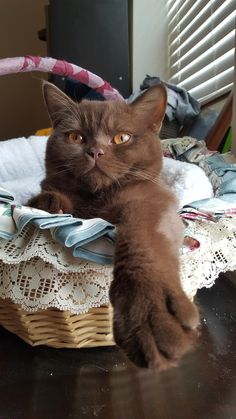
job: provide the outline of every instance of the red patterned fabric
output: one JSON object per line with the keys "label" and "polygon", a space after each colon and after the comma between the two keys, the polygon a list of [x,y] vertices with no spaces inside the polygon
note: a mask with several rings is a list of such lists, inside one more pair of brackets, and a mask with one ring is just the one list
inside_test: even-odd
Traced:
{"label": "red patterned fabric", "polygon": [[111,100],[124,100],[121,94],[108,83],[98,76],[83,68],[65,61],[47,57],[29,56],[0,59],[0,75],[4,75],[22,72],[27,72],[36,71],[53,73],[53,74],[72,78],[81,82],[103,94],[106,99]]}

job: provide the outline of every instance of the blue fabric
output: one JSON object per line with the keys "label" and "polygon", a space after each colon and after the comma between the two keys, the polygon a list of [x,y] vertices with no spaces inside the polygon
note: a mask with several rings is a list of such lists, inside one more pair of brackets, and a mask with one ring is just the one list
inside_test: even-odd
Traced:
{"label": "blue fabric", "polygon": [[186,205],[180,212],[180,213],[185,211],[186,207],[191,207],[199,211],[207,213],[209,212],[215,215],[215,216],[219,216],[224,215],[226,218],[228,213],[229,217],[230,215],[235,213],[236,215],[236,193],[231,193],[233,194],[225,194],[217,197],[205,199],[203,199],[199,201],[195,201],[190,204]]}
{"label": "blue fabric", "polygon": [[[176,119],[182,125],[183,125],[190,121],[200,113],[200,105],[198,101],[184,89],[180,87],[173,84],[164,82],[167,88],[168,96],[166,114],[167,117],[170,122]],[[128,104],[134,100],[144,92],[144,91],[152,86],[162,83],[160,77],[152,77],[147,75],[140,87],[140,90],[136,92],[128,99]]]}
{"label": "blue fabric", "polygon": [[236,159],[231,152],[222,154],[208,150],[204,141],[199,141],[191,137],[185,137],[181,138],[162,140],[163,155],[176,159],[199,165],[205,172],[209,178],[214,188],[215,195],[221,197],[226,194],[232,194],[230,199],[234,201],[236,206]]}
{"label": "blue fabric", "polygon": [[90,261],[103,264],[112,263],[113,257],[115,234],[115,227],[104,220],[98,218],[90,220],[85,220],[77,218],[73,218],[70,214],[50,214],[46,212],[19,205],[14,205],[11,203],[14,198],[8,191],[0,188],[0,239],[10,240],[18,236],[21,231],[30,223],[40,230],[49,229],[53,238],[64,246],[72,249],[73,256],[81,257]]}

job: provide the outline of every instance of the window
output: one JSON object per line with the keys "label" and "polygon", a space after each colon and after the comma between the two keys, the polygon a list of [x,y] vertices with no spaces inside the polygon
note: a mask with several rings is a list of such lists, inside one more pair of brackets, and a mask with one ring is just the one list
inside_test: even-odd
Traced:
{"label": "window", "polygon": [[235,38],[236,16],[236,0],[168,0],[168,21],[169,81],[187,90],[202,103],[206,102],[214,98],[218,97],[232,89],[234,74],[234,58]]}

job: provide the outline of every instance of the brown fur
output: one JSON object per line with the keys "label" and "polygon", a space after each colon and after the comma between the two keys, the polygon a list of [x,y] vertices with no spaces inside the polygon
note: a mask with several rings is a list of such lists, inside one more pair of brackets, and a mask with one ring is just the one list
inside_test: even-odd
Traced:
{"label": "brown fur", "polygon": [[[179,261],[178,254],[182,239],[183,225],[176,213],[177,208],[174,196],[161,180],[162,155],[160,142],[158,136],[166,106],[166,89],[162,86],[151,88],[131,105],[120,102],[92,102],[86,101],[76,104],[58,89],[49,83],[44,83],[45,99],[54,129],[48,141],[46,156],[46,177],[42,184],[42,193],[31,200],[29,205],[55,213],[61,211],[83,218],[101,217],[117,226],[117,239],[115,251],[114,276],[110,291],[110,299],[114,309],[114,334],[117,344],[121,346],[132,361],[139,366],[156,368],[162,370],[176,363],[184,353],[191,348],[196,338],[199,315],[196,306],[188,300],[181,288],[179,277]],[[110,141],[121,131],[133,135],[129,142],[119,145],[114,144]],[[82,144],[73,143],[68,136],[70,132],[79,132],[85,140]],[[95,161],[91,156],[91,151],[95,148],[104,151]]]}

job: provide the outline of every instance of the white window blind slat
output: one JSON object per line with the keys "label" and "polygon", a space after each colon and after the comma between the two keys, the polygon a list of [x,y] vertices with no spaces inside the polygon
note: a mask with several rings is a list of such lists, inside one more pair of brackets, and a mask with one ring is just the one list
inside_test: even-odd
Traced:
{"label": "white window blind slat", "polygon": [[193,89],[195,87],[203,83],[217,75],[218,73],[222,73],[226,70],[234,65],[234,49],[232,49],[226,53],[222,56],[220,57],[216,60],[204,67],[198,72],[197,73],[193,73],[190,77],[180,83],[178,83],[179,86],[184,88],[187,90]]}
{"label": "white window blind slat", "polygon": [[181,8],[186,1],[187,0],[175,0],[171,2],[168,2],[167,7],[168,5],[168,13],[169,21],[171,21],[173,17],[174,16],[178,13],[180,13],[181,9]]}
{"label": "white window blind slat", "polygon": [[233,55],[234,51],[235,39],[235,35],[234,31],[232,31],[222,39],[212,46],[208,44],[208,49],[203,53],[198,55],[195,59],[191,60],[185,67],[181,62],[181,70],[176,73],[176,68],[174,68],[175,75],[171,79],[172,83],[176,84],[181,83],[182,80],[186,80],[194,74],[197,75],[197,73],[203,69],[207,70],[207,66],[222,58],[224,54],[231,50]]}
{"label": "white window blind slat", "polygon": [[[226,0],[222,5],[222,0],[217,3],[217,5],[221,3],[220,7],[211,14],[211,7],[198,19],[194,23],[182,36],[180,31],[178,36],[178,28],[176,29],[176,33],[177,39],[175,44],[170,45],[170,55],[177,56],[180,54],[183,55],[187,52],[191,50],[194,46],[197,43],[211,32],[215,28],[220,25],[222,21],[235,11],[235,0]],[[176,44],[178,40],[178,46]]]}
{"label": "white window blind slat", "polygon": [[170,10],[172,6],[175,2],[175,0],[167,0],[167,6],[168,10]]}
{"label": "white window blind slat", "polygon": [[[176,60],[176,57],[170,57],[170,77],[178,72],[179,67],[181,70],[191,63],[198,57],[205,53],[215,44],[216,44],[223,39],[230,33],[234,36],[235,20],[235,14],[233,13],[226,18],[226,19],[204,38],[200,40],[200,42],[195,45],[191,50],[185,54],[180,56],[180,58]],[[214,42],[213,38],[214,36]]]}
{"label": "white window blind slat", "polygon": [[[228,5],[225,3],[222,5],[222,0],[211,0],[215,2],[213,4],[208,0],[201,0],[193,2],[194,4],[182,19],[180,22],[177,15],[174,26],[174,22],[168,24],[168,34],[170,38],[170,45],[176,45],[180,39],[176,35],[176,33],[181,34],[181,38],[183,38],[185,34],[185,39],[194,32],[195,29],[200,27],[208,18],[222,6],[224,9]],[[227,0],[225,1],[231,1]]]}
{"label": "white window blind slat", "polygon": [[215,97],[231,88],[233,80],[235,38],[236,16],[236,0],[198,0],[194,2],[190,0],[181,1],[177,0],[169,0],[168,5],[168,9],[171,13],[168,17],[168,45],[169,67],[169,81],[179,86],[184,88],[201,101],[207,100],[211,97]]}
{"label": "white window blind slat", "polygon": [[[198,99],[201,103],[203,105],[207,103],[211,100],[215,99],[231,91],[233,87],[233,82],[219,89],[218,90],[218,91],[211,92],[208,94],[202,97],[199,97]],[[193,95],[196,97],[196,94]]]}
{"label": "white window blind slat", "polygon": [[[227,86],[232,85],[232,81],[233,77],[234,67],[232,67],[222,73],[219,74],[201,85],[189,90],[189,93],[193,95],[196,98],[200,100],[200,101],[207,96],[211,98],[213,93],[215,98],[219,95],[216,93],[220,90],[225,88]],[[217,84],[217,91],[216,91],[215,87]]]}
{"label": "white window blind slat", "polygon": [[202,8],[202,3],[207,3],[208,0],[200,0],[196,2],[196,0],[188,0],[190,1],[185,1],[182,7],[179,11],[179,12],[174,14],[172,19],[170,21],[169,19],[168,31],[170,35],[170,37],[173,32],[175,32],[177,26],[177,24],[181,31],[181,29],[182,25],[186,26],[186,20],[189,21],[189,18],[192,19],[192,14],[195,13],[195,9],[197,14],[200,8]]}

